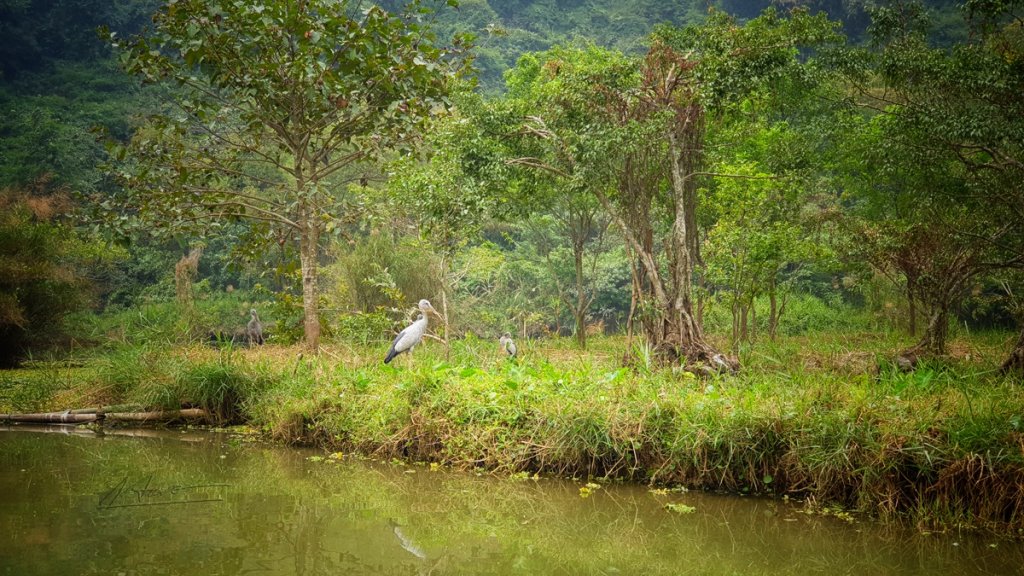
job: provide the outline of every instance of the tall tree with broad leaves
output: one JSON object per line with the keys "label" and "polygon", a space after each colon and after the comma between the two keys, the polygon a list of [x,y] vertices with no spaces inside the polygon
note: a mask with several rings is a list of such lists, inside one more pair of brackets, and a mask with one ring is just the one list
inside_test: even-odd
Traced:
{"label": "tall tree with broad leaves", "polygon": [[[748,179],[750,175],[723,173],[708,161],[707,146],[716,144],[716,132],[734,116],[747,113],[742,106],[752,94],[764,93],[795,84],[814,85],[813,76],[801,57],[801,50],[839,40],[837,25],[822,15],[810,15],[806,10],[795,10],[786,17],[770,8],[743,25],[724,13],[713,12],[705,24],[678,29],[664,27],[655,33],[653,47],[645,59],[640,97],[631,114],[637,119],[664,118],[663,138],[667,144],[669,188],[666,208],[672,215],[671,233],[665,244],[668,278],[659,278],[659,266],[652,253],[635,238],[631,241],[655,294],[661,316],[654,339],[666,354],[723,368],[723,358],[706,341],[699,317],[694,312],[694,276],[702,262],[698,229],[698,190],[702,182],[722,178]],[[619,207],[634,204],[631,192],[618,194]]]}
{"label": "tall tree with broad leaves", "polygon": [[592,157],[597,147],[603,146],[598,139],[582,137],[593,118],[592,111],[582,107],[550,105],[567,96],[571,85],[563,85],[552,71],[562,65],[573,67],[577,72],[583,69],[597,70],[615,68],[632,72],[636,61],[617,52],[587,45],[579,47],[556,47],[546,52],[523,56],[516,67],[506,75],[508,94],[503,104],[514,111],[512,124],[505,126],[506,133],[501,136],[507,144],[505,163],[521,189],[529,190],[531,196],[538,198],[537,207],[551,212],[571,250],[574,272],[574,287],[560,296],[573,314],[575,339],[581,349],[586,348],[587,334],[586,320],[597,295],[594,279],[598,259],[610,221],[593,192],[593,188],[607,186],[604,177],[592,178],[593,172],[586,169],[587,157]]}
{"label": "tall tree with broad leaves", "polygon": [[317,274],[322,236],[334,230],[347,204],[343,193],[364,178],[361,168],[387,154],[405,149],[420,135],[425,120],[446,107],[450,81],[465,72],[464,38],[456,38],[451,48],[440,47],[423,17],[431,13],[421,0],[412,0],[399,15],[357,0],[260,1],[256,0],[170,1],[154,16],[153,29],[128,41],[109,34],[126,71],[148,82],[169,84],[166,110],[151,116],[128,144],[113,146],[113,170],[123,184],[124,194],[108,203],[119,216],[134,215],[151,228],[177,233],[200,230],[207,235],[222,224],[238,220],[262,221],[279,230],[298,245],[301,264],[305,343],[311,350],[319,348],[320,332]]}
{"label": "tall tree with broad leaves", "polygon": [[[1017,1],[968,0],[961,8],[972,31],[971,40],[949,48],[933,46],[928,39],[930,24],[925,8],[918,2],[901,2],[876,10],[873,15],[874,47],[855,52],[846,71],[864,106],[878,112],[874,122],[880,129],[879,167],[889,175],[888,180],[917,184],[905,192],[914,194],[913,205],[920,223],[911,239],[929,247],[928,258],[910,261],[913,278],[908,274],[908,288],[916,289],[918,299],[930,307],[930,318],[922,339],[908,353],[944,354],[949,311],[965,295],[973,279],[998,269],[1024,268],[1024,25],[1024,3]],[[1024,372],[1024,330],[1017,345],[1002,370]]]}
{"label": "tall tree with broad leaves", "polygon": [[716,351],[708,342],[694,307],[694,279],[701,262],[697,212],[699,184],[712,178],[745,177],[716,172],[704,152],[710,138],[725,119],[739,112],[737,104],[752,92],[770,90],[774,84],[805,76],[799,57],[799,46],[836,39],[835,26],[824,18],[797,11],[788,19],[771,10],[742,26],[725,14],[713,12],[705,25],[682,29],[662,28],[654,35],[652,48],[641,62],[625,66],[615,58],[606,58],[603,64],[586,54],[574,59],[554,57],[534,68],[532,81],[542,86],[535,91],[548,95],[542,127],[533,119],[525,127],[539,138],[554,141],[556,150],[574,150],[571,174],[561,165],[536,162],[537,167],[592,184],[603,181],[610,184],[588,186],[622,233],[633,262],[634,294],[640,292],[643,328],[648,340],[664,359],[710,370],[735,370],[739,364]]}

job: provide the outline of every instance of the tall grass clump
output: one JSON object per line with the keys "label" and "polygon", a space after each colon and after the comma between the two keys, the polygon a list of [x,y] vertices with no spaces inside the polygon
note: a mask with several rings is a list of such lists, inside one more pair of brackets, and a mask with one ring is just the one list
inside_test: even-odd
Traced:
{"label": "tall grass clump", "polygon": [[[237,349],[212,350],[203,348],[169,348],[165,346],[143,345],[118,347],[92,363],[93,368],[88,377],[74,387],[78,392],[79,404],[71,407],[116,405],[124,404],[143,409],[178,409],[184,407],[204,408],[216,424],[241,423],[253,417],[250,407],[264,394],[274,377],[267,360],[251,361],[252,357]],[[62,410],[70,406],[53,407]]]}
{"label": "tall grass clump", "polygon": [[230,349],[219,352],[213,359],[205,358],[175,365],[166,380],[146,382],[132,397],[144,405],[175,409],[183,406],[202,408],[208,412],[214,423],[221,425],[246,422],[251,416],[250,408],[260,395],[269,388],[272,377],[266,363],[244,363],[239,352]]}
{"label": "tall grass clump", "polygon": [[114,404],[130,399],[142,387],[161,387],[169,382],[173,361],[161,346],[154,345],[119,346],[104,356],[96,363],[97,367],[96,374],[90,392],[97,404]]}

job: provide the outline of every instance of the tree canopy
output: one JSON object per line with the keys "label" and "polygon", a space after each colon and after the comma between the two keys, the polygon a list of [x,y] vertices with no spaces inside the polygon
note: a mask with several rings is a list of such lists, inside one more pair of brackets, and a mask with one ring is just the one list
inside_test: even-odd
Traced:
{"label": "tree canopy", "polygon": [[297,241],[302,264],[304,327],[307,346],[318,348],[320,329],[317,274],[321,235],[334,229],[346,211],[344,194],[367,177],[368,166],[384,154],[408,146],[423,128],[423,121],[445,105],[449,79],[459,74],[462,64],[457,51],[437,47],[431,31],[420,22],[424,13],[418,0],[408,5],[402,14],[393,14],[373,5],[361,11],[359,2],[309,1],[289,3],[187,1],[170,3],[156,16],[154,31],[124,42],[111,33],[111,41],[121,50],[124,68],[147,82],[168,82],[177,87],[166,111],[152,116],[129,144],[114,151],[124,189],[119,213],[134,209],[146,223],[170,230],[209,229],[240,218],[264,221],[285,231],[287,239]]}

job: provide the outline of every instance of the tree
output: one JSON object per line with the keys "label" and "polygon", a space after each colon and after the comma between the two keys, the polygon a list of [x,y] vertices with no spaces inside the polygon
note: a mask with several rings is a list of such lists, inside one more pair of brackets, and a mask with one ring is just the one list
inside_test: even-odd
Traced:
{"label": "tree", "polygon": [[74,208],[66,190],[50,191],[44,181],[34,187],[26,189],[7,188],[0,190],[0,344],[0,368],[15,365],[25,354],[50,348],[66,337],[64,319],[68,313],[83,309],[90,303],[93,293],[88,277],[88,270],[98,270],[111,253],[101,243],[86,241],[61,218]]}
{"label": "tree", "polygon": [[[670,278],[660,281],[656,263],[637,241],[633,247],[645,260],[643,267],[655,290],[664,328],[657,341],[677,355],[714,365],[721,364],[720,356],[705,341],[699,317],[693,313],[693,277],[701,263],[697,190],[704,179],[738,178],[751,179],[749,175],[728,173],[714,168],[722,159],[709,156],[707,149],[729,144],[717,134],[737,116],[765,114],[766,110],[744,106],[754,97],[781,89],[792,90],[792,86],[813,86],[813,76],[798,57],[800,49],[837,40],[836,25],[822,15],[812,16],[802,10],[795,10],[785,19],[771,8],[742,26],[724,13],[712,12],[706,24],[679,29],[661,28],[655,35],[655,42],[645,61],[641,105],[634,115],[661,115],[667,119],[664,135],[669,158],[670,190],[668,209],[674,214],[671,237],[667,241]],[[768,115],[768,124],[780,121]]]}
{"label": "tree", "polygon": [[543,114],[544,130],[534,127],[538,137],[554,141],[560,150],[575,150],[572,174],[562,166],[536,161],[539,168],[592,185],[588,188],[619,228],[633,260],[634,305],[648,311],[643,320],[647,338],[665,359],[720,369],[735,369],[736,365],[717,352],[705,339],[701,322],[694,310],[694,277],[701,263],[698,223],[698,185],[707,178],[729,176],[708,169],[705,151],[710,132],[736,111],[736,103],[752,92],[767,89],[802,70],[796,57],[798,44],[834,38],[833,27],[826,19],[797,12],[792,19],[779,18],[772,10],[742,27],[725,14],[713,13],[706,25],[678,30],[663,27],[654,37],[653,46],[640,64],[609,55],[583,53],[570,60],[553,52],[547,61],[526,71],[548,97]]}
{"label": "tree", "polygon": [[184,1],[170,2],[154,17],[154,30],[125,42],[110,34],[126,70],[148,82],[170,83],[167,111],[151,116],[128,145],[116,147],[117,173],[124,185],[124,194],[110,205],[125,211],[138,210],[138,216],[149,225],[166,230],[212,229],[238,219],[266,222],[298,245],[301,264],[305,343],[311,349],[319,348],[320,330],[317,275],[321,238],[336,228],[338,213],[344,211],[347,184],[366,180],[359,168],[407,145],[418,136],[425,120],[445,105],[450,79],[464,71],[460,38],[453,49],[440,49],[421,18],[425,11],[420,0],[413,0],[399,16],[375,6],[360,11],[360,2],[324,0],[263,2],[255,0]]}
{"label": "tree", "polygon": [[919,343],[907,352],[944,353],[949,313],[974,278],[1000,268],[1024,268],[1024,28],[1020,24],[1021,3],[976,1],[964,4],[965,16],[974,33],[971,41],[948,48],[930,46],[927,33],[931,25],[921,4],[914,2],[899,3],[873,12],[874,51],[857,50],[846,71],[865,108],[878,112],[873,121],[881,135],[876,167],[892,185],[889,189],[910,197],[903,220],[913,225],[904,227],[903,266],[909,291],[930,308],[930,319]]}
{"label": "tree", "polygon": [[[574,319],[574,335],[580,348],[586,349],[587,331],[586,317],[597,296],[595,277],[599,257],[605,249],[605,239],[610,221],[594,200],[593,195],[581,194],[561,194],[556,200],[554,214],[562,234],[570,242],[573,266],[574,290],[566,302],[572,311]],[[589,251],[589,263],[587,256]]]}
{"label": "tree", "polygon": [[550,214],[536,214],[514,229],[518,256],[539,266],[547,273],[540,285],[533,285],[532,289],[549,295],[558,329],[562,320],[558,312],[564,308],[571,313],[573,324],[573,335],[580,349],[585,349],[587,342],[587,320],[602,288],[608,288],[599,281],[606,275],[607,259],[610,241],[610,221],[591,194],[565,194],[554,196],[554,205],[550,207]]}
{"label": "tree", "polygon": [[436,261],[437,275],[441,285],[440,312],[446,345],[451,331],[449,300],[456,293],[458,281],[466,274],[455,267],[458,252],[477,236],[487,219],[519,211],[517,204],[497,192],[496,183],[505,180],[502,166],[494,160],[501,155],[500,144],[484,135],[486,123],[494,121],[480,97],[464,87],[453,95],[456,105],[452,114],[436,118],[432,121],[419,154],[399,158],[390,165],[389,193],[396,211],[409,210],[418,217],[422,233],[439,255]]}
{"label": "tree", "polygon": [[[788,182],[782,178],[750,179],[737,178],[721,179],[707,199],[709,211],[714,213],[714,224],[708,232],[704,254],[707,265],[706,275],[709,285],[714,288],[726,288],[731,301],[733,345],[754,341],[757,323],[755,303],[758,296],[767,295],[769,302],[767,328],[768,336],[774,339],[786,308],[789,288],[800,276],[800,271],[818,258],[817,239],[810,222],[814,215],[805,213],[807,190],[803,181]],[[725,166],[729,173],[768,176],[756,163]]]}
{"label": "tree", "polygon": [[[593,179],[585,166],[586,158],[593,155],[596,142],[579,136],[585,132],[591,115],[581,110],[568,107],[551,108],[550,104],[562,96],[567,87],[542,72],[541,65],[559,66],[563,62],[578,69],[606,67],[616,60],[621,64],[630,61],[620,55],[590,45],[579,49],[557,47],[545,53],[523,57],[507,77],[508,101],[517,113],[514,124],[505,128],[509,157],[504,160],[512,169],[521,186],[531,190],[535,209],[550,211],[571,248],[574,275],[572,293],[559,290],[559,296],[573,312],[575,337],[580,348],[586,348],[586,317],[597,295],[594,279],[599,256],[604,249],[605,234],[611,222],[596,198],[594,190],[605,185],[601,178]],[[590,251],[589,266],[584,265]]]}
{"label": "tree", "polygon": [[[470,278],[451,267],[458,261],[457,251],[478,238],[485,229],[503,225],[508,233],[503,240],[518,245],[517,271],[534,279],[534,264],[548,273],[540,282],[528,282],[523,286],[529,294],[517,294],[502,313],[502,318],[519,318],[524,326],[543,311],[553,313],[558,323],[561,309],[572,310],[577,341],[586,346],[586,318],[598,292],[594,281],[608,223],[594,197],[580,183],[549,170],[536,170],[545,162],[571,170],[572,159],[550,139],[535,136],[545,131],[537,125],[525,126],[524,122],[543,122],[529,112],[545,105],[525,86],[516,86],[505,97],[485,98],[475,94],[459,94],[455,113],[434,123],[426,140],[424,159],[408,158],[397,164],[391,181],[395,197],[420,216],[423,230],[445,261],[445,295],[475,292],[463,285],[459,291],[453,280]],[[469,304],[480,295],[472,295],[460,304]],[[562,266],[565,252],[569,254],[567,268]],[[510,76],[510,88],[517,82]]]}

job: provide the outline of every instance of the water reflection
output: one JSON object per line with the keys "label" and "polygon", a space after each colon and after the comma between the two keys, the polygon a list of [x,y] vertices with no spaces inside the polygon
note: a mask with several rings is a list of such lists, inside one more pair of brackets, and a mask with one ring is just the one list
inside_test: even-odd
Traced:
{"label": "water reflection", "polygon": [[[577,484],[550,480],[521,482],[484,476],[430,471],[428,467],[307,460],[315,452],[249,445],[231,437],[206,433],[148,432],[131,437],[88,434],[43,434],[0,431],[0,568],[0,574],[292,574],[300,576],[330,574],[1018,574],[1024,564],[1021,544],[981,538],[927,537],[865,523],[847,524],[833,518],[807,516],[781,502],[697,494],[655,495],[640,487],[607,486],[582,499]],[[667,502],[683,502],[697,509],[689,515],[665,511]]]}

